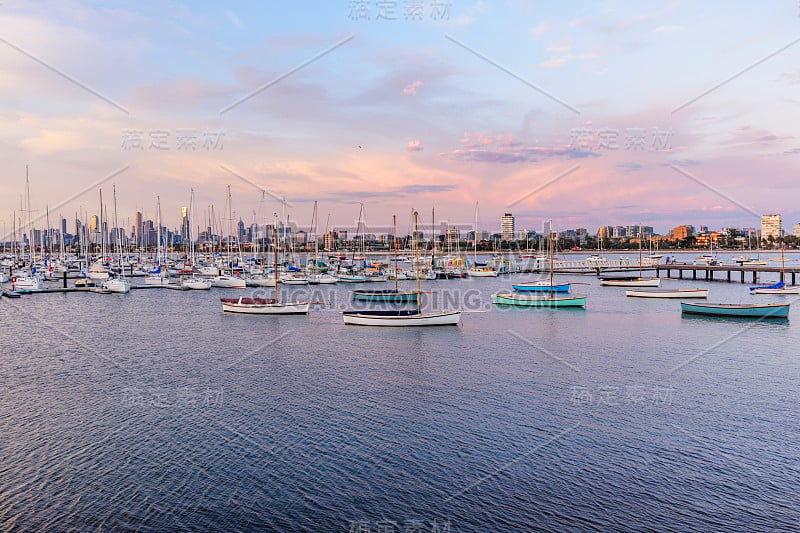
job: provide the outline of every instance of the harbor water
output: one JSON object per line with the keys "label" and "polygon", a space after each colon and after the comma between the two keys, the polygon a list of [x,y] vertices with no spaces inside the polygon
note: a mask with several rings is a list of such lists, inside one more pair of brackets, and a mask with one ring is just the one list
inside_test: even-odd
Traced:
{"label": "harbor water", "polygon": [[[214,289],[210,291],[135,290],[123,295],[80,293],[30,295],[0,301],[0,450],[0,522],[3,530],[96,531],[636,531],[795,531],[800,521],[800,421],[796,413],[800,398],[800,305],[793,307],[788,320],[749,321],[681,316],[679,301],[625,298],[625,288],[602,287],[592,275],[557,275],[559,281],[573,281],[572,293],[588,295],[586,309],[502,309],[491,305],[491,294],[534,275],[423,282],[428,307],[464,308],[461,326],[433,328],[374,328],[343,325],[341,311],[353,307],[349,291],[358,288],[387,288],[388,284],[281,287],[282,298],[324,301],[305,316],[247,316],[223,314],[218,298],[253,294],[255,290]],[[793,301],[793,296],[750,296],[746,284],[665,279],[661,288],[710,288],[709,302]]]}

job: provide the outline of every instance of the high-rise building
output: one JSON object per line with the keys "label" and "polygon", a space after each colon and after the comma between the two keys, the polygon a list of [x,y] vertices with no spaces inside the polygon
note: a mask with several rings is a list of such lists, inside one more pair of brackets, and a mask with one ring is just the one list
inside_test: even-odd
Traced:
{"label": "high-rise building", "polygon": [[446,233],[446,244],[453,244],[458,245],[460,238],[460,234],[458,226],[448,226]]}
{"label": "high-rise building", "polygon": [[501,219],[501,228],[502,240],[509,241],[514,240],[515,226],[515,221],[514,216],[510,213],[505,213]]}
{"label": "high-rise building", "polygon": [[673,228],[670,233],[674,240],[683,240],[688,237],[693,236],[694,230],[693,226],[687,225],[683,225]]}
{"label": "high-rise building", "polygon": [[771,214],[767,215],[762,215],[761,220],[761,239],[769,239],[769,237],[778,238],[783,236],[783,229],[781,215],[779,214]]}
{"label": "high-rise building", "polygon": [[793,236],[798,237],[800,237],[800,223],[793,225]]}
{"label": "high-rise building", "polygon": [[96,215],[92,215],[90,219],[89,230],[90,233],[93,234],[97,232],[99,227],[99,217]]}

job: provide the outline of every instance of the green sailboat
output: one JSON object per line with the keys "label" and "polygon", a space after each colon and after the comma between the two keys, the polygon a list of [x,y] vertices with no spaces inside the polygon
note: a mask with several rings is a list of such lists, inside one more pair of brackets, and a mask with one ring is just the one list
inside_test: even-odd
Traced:
{"label": "green sailboat", "polygon": [[553,288],[554,241],[555,235],[552,231],[552,221],[550,221],[550,227],[548,232],[549,248],[550,278],[549,291],[545,292],[523,294],[519,293],[497,293],[492,296],[492,302],[497,305],[506,306],[533,307],[548,308],[585,308],[587,296],[579,296],[559,295]]}

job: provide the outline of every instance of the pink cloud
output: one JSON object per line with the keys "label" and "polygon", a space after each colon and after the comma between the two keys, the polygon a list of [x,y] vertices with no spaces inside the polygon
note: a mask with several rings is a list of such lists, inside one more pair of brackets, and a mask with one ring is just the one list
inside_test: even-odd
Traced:
{"label": "pink cloud", "polygon": [[411,152],[422,151],[424,148],[420,140],[412,140],[407,142],[407,151]]}
{"label": "pink cloud", "polygon": [[742,131],[750,130],[751,129],[751,125],[747,124],[749,125],[744,125],[737,128],[737,130]]}
{"label": "pink cloud", "polygon": [[417,94],[417,90],[425,84],[422,81],[418,80],[407,86],[403,89],[403,94],[410,96],[414,96]]}

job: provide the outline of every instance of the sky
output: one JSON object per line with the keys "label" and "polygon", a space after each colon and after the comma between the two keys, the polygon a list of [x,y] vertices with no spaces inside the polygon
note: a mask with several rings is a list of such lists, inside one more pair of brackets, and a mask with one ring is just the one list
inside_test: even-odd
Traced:
{"label": "sky", "polygon": [[29,168],[31,217],[40,228],[47,209],[70,220],[99,212],[99,193],[111,210],[115,187],[119,224],[129,227],[137,210],[154,219],[160,201],[164,224],[175,228],[194,191],[195,222],[203,225],[212,205],[218,216],[226,210],[226,187],[230,185],[232,218],[263,223],[284,212],[302,228],[310,225],[316,200],[319,228],[354,226],[362,206],[367,227],[375,233],[390,227],[395,214],[400,232],[410,227],[412,210],[419,210],[422,224],[446,221],[498,231],[503,212],[515,214],[517,228],[538,229],[550,218],[555,229],[644,223],[663,233],[673,226],[758,227],[761,213],[782,213],[787,229],[800,220],[797,200],[800,189],[800,5],[796,0],[707,2],[404,0],[269,2],[120,2],[4,0],[0,6],[0,155],[4,163],[0,192],[0,228],[9,233],[14,214],[25,208],[25,167]]}

